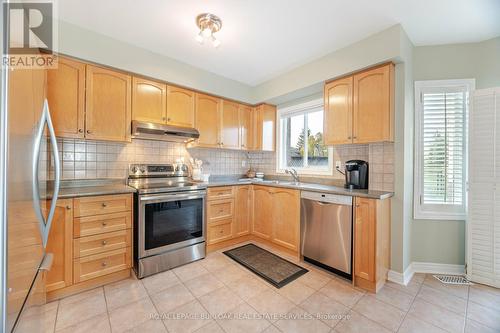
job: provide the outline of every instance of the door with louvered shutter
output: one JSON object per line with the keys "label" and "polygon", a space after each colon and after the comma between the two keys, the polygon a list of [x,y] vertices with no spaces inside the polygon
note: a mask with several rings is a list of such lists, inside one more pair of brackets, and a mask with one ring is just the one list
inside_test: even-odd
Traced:
{"label": "door with louvered shutter", "polygon": [[500,184],[500,88],[492,89],[478,90],[474,92],[473,101],[473,107],[470,116],[469,145],[469,184],[467,230],[467,273],[470,280],[480,283],[500,287],[500,192],[497,188]]}

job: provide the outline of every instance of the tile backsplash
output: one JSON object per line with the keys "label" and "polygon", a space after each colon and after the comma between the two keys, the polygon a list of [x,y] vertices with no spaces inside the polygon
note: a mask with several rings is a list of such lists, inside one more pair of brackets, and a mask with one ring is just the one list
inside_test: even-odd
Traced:
{"label": "tile backsplash", "polygon": [[[215,175],[242,175],[251,167],[268,175],[276,174],[276,154],[272,152],[249,152],[219,149],[199,148],[187,148],[184,144],[180,143],[134,139],[131,143],[124,143],[67,139],[58,138],[58,145],[62,170],[62,179],[127,178],[129,163],[173,163],[177,160],[183,158],[187,163],[190,157],[201,159],[203,163],[203,172]],[[368,161],[370,166],[370,189],[393,191],[394,180],[394,145],[390,143],[376,143],[378,144],[354,145],[342,145],[334,147],[334,161],[345,161],[353,159],[359,159]],[[334,170],[331,176],[322,177],[334,181],[343,179],[343,175]],[[53,163],[51,163],[51,176],[53,176]]]}

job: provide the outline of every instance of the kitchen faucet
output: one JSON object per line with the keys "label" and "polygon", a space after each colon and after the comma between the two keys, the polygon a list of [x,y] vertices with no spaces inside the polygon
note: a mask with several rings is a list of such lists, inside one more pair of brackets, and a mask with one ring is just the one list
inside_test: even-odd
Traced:
{"label": "kitchen faucet", "polygon": [[285,171],[286,173],[291,175],[294,180],[295,183],[299,183],[300,182],[299,179],[298,174],[296,170],[292,168],[288,169],[285,169]]}

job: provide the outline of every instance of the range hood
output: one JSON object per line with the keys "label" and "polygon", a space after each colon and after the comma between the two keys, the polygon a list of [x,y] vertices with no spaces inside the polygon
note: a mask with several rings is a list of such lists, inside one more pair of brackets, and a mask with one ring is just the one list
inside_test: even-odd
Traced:
{"label": "range hood", "polygon": [[176,126],[155,123],[138,121],[133,120],[132,123],[132,138],[166,141],[177,142],[182,142],[187,143],[193,141],[199,137],[199,132],[194,128],[188,128]]}

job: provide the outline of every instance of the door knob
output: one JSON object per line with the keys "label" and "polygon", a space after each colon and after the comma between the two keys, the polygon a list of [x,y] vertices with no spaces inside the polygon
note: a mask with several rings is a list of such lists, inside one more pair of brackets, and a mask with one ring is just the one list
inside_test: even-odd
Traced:
{"label": "door knob", "polygon": [[89,130],[86,131],[87,134],[91,134],[92,132]]}
{"label": "door knob", "polygon": [[103,246],[107,245],[107,241],[105,240],[103,240],[102,243]]}
{"label": "door knob", "polygon": [[78,133],[83,133],[83,130],[82,129],[78,129]]}
{"label": "door knob", "polygon": [[102,262],[102,267],[106,267],[107,265],[107,263],[106,262]]}
{"label": "door knob", "polygon": [[66,208],[67,210],[71,210],[71,206],[67,205]]}
{"label": "door knob", "polygon": [[108,224],[106,222],[102,222],[102,226],[104,227]]}
{"label": "door knob", "polygon": [[102,203],[102,207],[104,208],[108,206],[107,205],[106,203]]}

